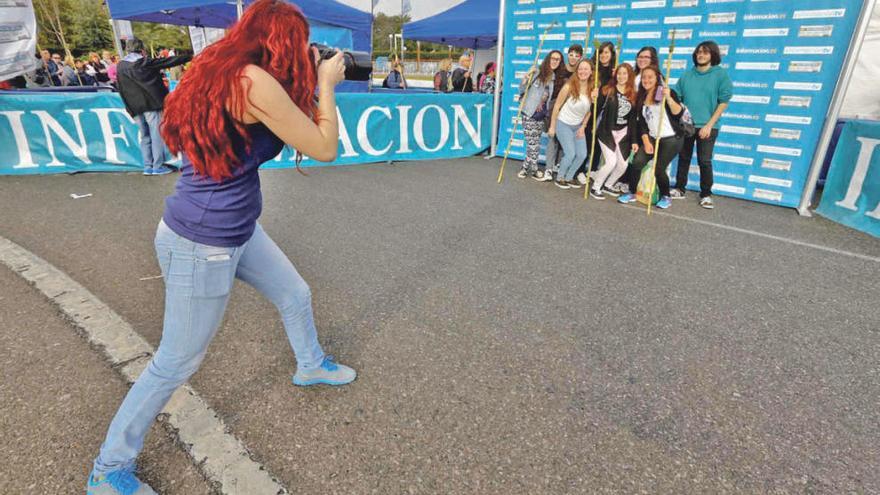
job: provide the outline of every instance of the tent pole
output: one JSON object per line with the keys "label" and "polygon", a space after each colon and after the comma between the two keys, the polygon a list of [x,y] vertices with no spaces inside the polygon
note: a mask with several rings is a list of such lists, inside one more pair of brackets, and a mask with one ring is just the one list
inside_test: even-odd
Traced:
{"label": "tent pole", "polygon": [[492,128],[489,158],[496,156],[497,148],[497,143],[500,121],[500,97],[503,81],[502,76],[503,72],[502,67],[504,42],[505,0],[500,0],[500,5],[498,33],[498,38],[496,44],[496,80],[493,105],[492,122]]}
{"label": "tent pole", "polygon": [[814,197],[820,173],[829,148],[831,139],[844,101],[871,18],[877,0],[866,0],[863,4],[859,19],[846,57],[828,110],[819,143],[813,159],[807,180],[805,184],[800,203],[797,210],[800,215],[808,217],[812,216],[810,210]]}
{"label": "tent pole", "polygon": [[243,14],[243,0],[236,0],[237,19],[241,19],[241,18]]}

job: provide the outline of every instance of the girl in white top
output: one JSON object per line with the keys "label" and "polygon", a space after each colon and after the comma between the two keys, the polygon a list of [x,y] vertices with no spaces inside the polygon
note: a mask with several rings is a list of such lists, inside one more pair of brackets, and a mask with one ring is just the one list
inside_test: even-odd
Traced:
{"label": "girl in white top", "polygon": [[574,180],[574,176],[578,168],[587,158],[587,153],[585,137],[585,128],[591,116],[592,104],[590,94],[593,84],[593,67],[591,61],[584,59],[577,64],[575,74],[570,78],[559,94],[553,109],[550,128],[547,134],[557,137],[564,152],[564,156],[560,163],[556,181],[556,185],[562,189],[577,188],[581,187],[580,183]]}

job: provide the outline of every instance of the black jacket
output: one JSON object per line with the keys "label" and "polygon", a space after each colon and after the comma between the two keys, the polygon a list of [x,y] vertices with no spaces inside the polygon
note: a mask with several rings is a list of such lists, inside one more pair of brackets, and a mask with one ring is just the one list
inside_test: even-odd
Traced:
{"label": "black jacket", "polygon": [[464,78],[464,76],[468,69],[458,68],[453,71],[452,76],[453,92],[473,92],[473,81],[471,77]]}
{"label": "black jacket", "polygon": [[117,66],[117,84],[122,98],[129,114],[136,116],[148,111],[159,111],[163,109],[164,99],[169,93],[163,82],[161,70],[183,64],[192,59],[191,55],[178,56],[154,59],[147,57],[143,57],[133,62],[124,60],[120,61]]}
{"label": "black jacket", "polygon": [[[619,107],[619,94],[616,89],[611,97],[607,97],[600,91],[596,106],[599,112],[598,116],[599,120],[597,124],[597,140],[613,151],[617,149],[612,133],[616,125]],[[638,123],[636,103],[632,101],[632,107],[627,118],[627,134],[619,143],[622,156],[627,157],[631,149],[632,142],[641,145],[641,143],[637,138]]]}
{"label": "black jacket", "polygon": [[[681,128],[681,118],[684,112],[684,108],[677,114],[674,115],[667,100],[666,109],[666,118],[670,124],[677,138],[683,136],[683,132]],[[638,109],[637,123],[638,131],[638,144],[642,146],[641,137],[644,135],[648,135],[650,139],[648,124],[644,117],[643,110],[644,105],[640,105]],[[679,104],[681,104],[680,98],[674,90],[671,90],[670,94],[672,100]]]}

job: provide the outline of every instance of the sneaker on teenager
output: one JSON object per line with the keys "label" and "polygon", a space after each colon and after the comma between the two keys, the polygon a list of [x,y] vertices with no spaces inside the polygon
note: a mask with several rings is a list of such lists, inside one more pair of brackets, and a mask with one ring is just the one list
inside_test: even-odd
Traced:
{"label": "sneaker on teenager", "polygon": [[605,197],[602,190],[596,190],[591,188],[590,191],[590,196],[598,200],[605,200]]}
{"label": "sneaker on teenager", "polygon": [[587,179],[585,173],[582,172],[577,174],[576,179],[579,184],[584,185],[587,183]]}
{"label": "sneaker on teenager", "polygon": [[517,173],[517,177],[520,179],[525,179],[528,175],[527,171],[524,169],[522,169]]}
{"label": "sneaker on teenager", "polygon": [[322,363],[319,367],[312,370],[297,370],[292,380],[295,385],[302,386],[308,386],[320,384],[335,385],[344,385],[354,381],[357,375],[353,368],[334,362],[333,355],[327,355]]}
{"label": "sneaker on teenager", "polygon": [[617,197],[621,194],[619,190],[615,186],[607,187],[607,186],[602,188],[603,197],[606,194],[610,196]]}
{"label": "sneaker on teenager", "polygon": [[670,196],[662,196],[659,200],[656,205],[657,208],[662,209],[668,209],[671,205],[671,200]]}
{"label": "sneaker on teenager", "polygon": [[714,203],[711,197],[707,196],[708,197],[701,198],[700,203],[699,203],[701,207],[708,209],[713,209],[714,207]]}
{"label": "sneaker on teenager", "polygon": [[561,189],[570,189],[571,187],[567,181],[563,179],[561,180],[557,180],[555,181],[555,185]]}
{"label": "sneaker on teenager", "polygon": [[533,179],[537,181],[544,181],[545,173],[540,170],[536,170],[532,176]]}
{"label": "sneaker on teenager", "polygon": [[155,491],[136,477],[130,469],[122,469],[102,475],[96,475],[94,472],[90,474],[87,485],[86,490],[87,495],[158,495]]}
{"label": "sneaker on teenager", "polygon": [[628,184],[621,182],[617,182],[614,187],[621,194],[625,194],[630,193]]}
{"label": "sneaker on teenager", "polygon": [[173,172],[175,171],[171,168],[163,165],[162,166],[152,169],[152,171],[151,175],[156,176],[161,175],[165,175]]}
{"label": "sneaker on teenager", "polygon": [[539,181],[544,182],[553,181],[553,176],[552,171],[547,171],[546,169],[544,172],[543,170],[541,177],[536,177],[535,179]]}
{"label": "sneaker on teenager", "polygon": [[672,189],[671,193],[670,194],[671,199],[684,199],[686,198],[686,194],[685,192],[678,189]]}
{"label": "sneaker on teenager", "polygon": [[575,179],[576,180],[568,181],[567,182],[571,188],[579,189],[584,186],[583,185]]}
{"label": "sneaker on teenager", "polygon": [[143,171],[143,175],[146,176],[148,176],[153,175],[153,171],[152,167],[144,167]]}
{"label": "sneaker on teenager", "polygon": [[636,201],[636,197],[632,194],[626,193],[627,194],[623,194],[618,198],[618,202],[622,204],[632,203]]}

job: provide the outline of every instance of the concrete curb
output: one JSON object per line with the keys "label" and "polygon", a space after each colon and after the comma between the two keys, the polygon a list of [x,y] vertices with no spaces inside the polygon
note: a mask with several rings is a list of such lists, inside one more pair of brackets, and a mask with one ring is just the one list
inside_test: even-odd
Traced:
{"label": "concrete curb", "polygon": [[[33,285],[64,313],[74,325],[81,329],[91,343],[102,348],[111,365],[120,372],[128,383],[132,383],[145,368],[155,351],[127,322],[85,288],[49,263],[11,241],[0,236],[0,261]],[[220,493],[227,495],[277,495],[289,492],[267,472],[264,467],[252,460],[247,450],[240,441],[227,431],[226,425],[195,391],[187,384],[175,392],[162,414],[168,414],[168,424],[176,430],[179,442],[208,481],[218,487]]]}

